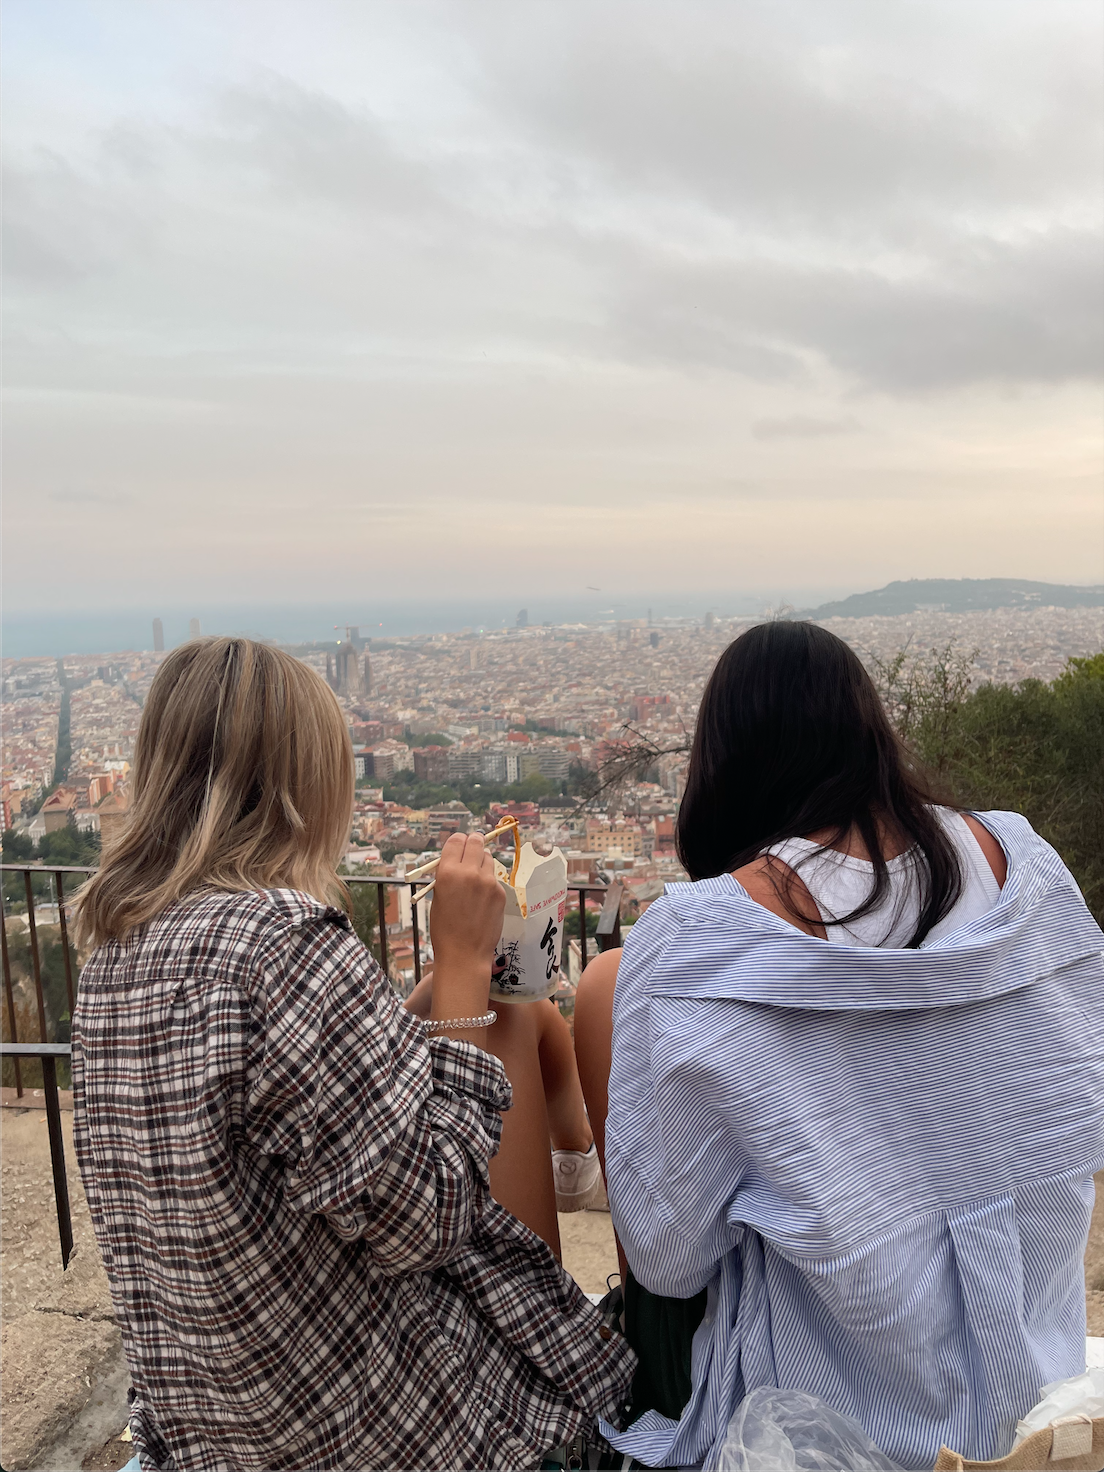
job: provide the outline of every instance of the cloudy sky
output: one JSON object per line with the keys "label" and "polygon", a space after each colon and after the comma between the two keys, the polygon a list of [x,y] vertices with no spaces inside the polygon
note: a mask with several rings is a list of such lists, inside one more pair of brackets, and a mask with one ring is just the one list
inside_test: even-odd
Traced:
{"label": "cloudy sky", "polygon": [[908,576],[1014,576],[1083,583],[1104,576],[1101,419],[1101,10],[1096,0],[485,0],[312,0],[7,0],[5,25],[6,431],[4,558],[6,609],[143,607],[152,602],[449,598],[489,585],[534,597],[596,583],[609,590],[853,591]]}

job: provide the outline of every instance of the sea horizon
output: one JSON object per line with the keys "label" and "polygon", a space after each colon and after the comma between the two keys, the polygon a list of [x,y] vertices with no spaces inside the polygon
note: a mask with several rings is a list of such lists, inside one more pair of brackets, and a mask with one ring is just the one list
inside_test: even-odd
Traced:
{"label": "sea horizon", "polygon": [[161,617],[166,650],[188,640],[189,620],[198,617],[202,634],[242,634],[283,644],[322,642],[343,638],[346,625],[358,627],[361,638],[383,639],[463,631],[494,633],[513,627],[523,606],[530,626],[610,622],[640,619],[704,618],[708,612],[719,618],[765,615],[780,606],[812,603],[840,593],[838,589],[799,589],[792,593],[700,593],[669,595],[595,595],[533,598],[527,604],[518,596],[393,603],[345,602],[301,604],[215,604],[78,611],[4,613],[2,620],[2,654],[7,659],[153,650],[152,619]]}
{"label": "sea horizon", "polygon": [[[0,622],[0,639],[4,658],[40,658],[151,651],[153,647],[153,620],[160,617],[166,650],[188,640],[191,619],[199,619],[201,634],[237,634],[286,645],[332,642],[343,637],[346,626],[356,626],[362,639],[380,640],[458,632],[493,633],[516,627],[522,612],[529,627],[645,621],[691,620],[769,617],[783,610],[808,611],[856,596],[854,586],[805,587],[787,589],[715,590],[611,594],[595,587],[580,593],[544,596],[488,593],[475,598],[284,603],[249,601],[100,609],[5,611]],[[1049,588],[1104,590],[1097,582],[1050,584],[1018,579],[912,579],[889,583],[890,590],[904,583],[1026,582],[1044,592]]]}

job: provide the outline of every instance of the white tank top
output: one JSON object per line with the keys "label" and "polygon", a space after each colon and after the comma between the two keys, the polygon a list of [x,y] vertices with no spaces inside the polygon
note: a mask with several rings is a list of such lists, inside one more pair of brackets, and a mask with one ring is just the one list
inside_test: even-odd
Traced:
{"label": "white tank top", "polygon": [[[865,900],[873,884],[873,865],[870,861],[832,851],[818,852],[818,844],[795,836],[763,851],[779,858],[798,874],[814,901],[823,922],[851,912]],[[890,885],[879,907],[847,924],[829,926],[828,938],[840,943],[866,947],[903,948],[915,930],[920,908],[919,865],[923,858],[915,848],[886,861]],[[1001,890],[978,842],[961,814],[936,806],[933,811],[955,849],[963,869],[962,893],[950,912],[924,937],[923,948],[994,908]]]}

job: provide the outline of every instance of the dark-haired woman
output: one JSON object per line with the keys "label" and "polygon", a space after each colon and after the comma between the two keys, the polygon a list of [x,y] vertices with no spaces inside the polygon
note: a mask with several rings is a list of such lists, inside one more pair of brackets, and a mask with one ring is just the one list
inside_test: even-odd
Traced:
{"label": "dark-haired woman", "polygon": [[633,1426],[610,1439],[649,1466],[709,1464],[742,1397],[761,1386],[806,1390],[857,1420],[898,1465],[931,1467],[943,1442],[976,1459],[1003,1454],[1041,1386],[1081,1372],[1085,1353],[1084,1247],[1093,1198],[1092,1173],[1104,1166],[1104,1000],[1101,935],[1060,857],[1015,813],[962,814],[936,804],[895,737],[863,665],[842,641],[815,625],[781,621],[749,630],[722,655],[703,696],[678,827],[680,857],[695,883],[670,887],[634,928],[623,952],[599,957],[582,980],[575,1017],[580,1071],[605,1168],[614,1223],[628,1261],[627,1330],[641,1351]]}

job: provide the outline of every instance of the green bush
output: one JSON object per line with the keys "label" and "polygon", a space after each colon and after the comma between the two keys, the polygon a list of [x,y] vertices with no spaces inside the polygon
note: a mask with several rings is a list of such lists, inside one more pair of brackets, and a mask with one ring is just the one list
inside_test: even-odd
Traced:
{"label": "green bush", "polygon": [[[40,926],[37,934],[47,1041],[69,1042],[71,1023],[65,965],[65,954],[58,927]],[[19,1040],[24,1042],[37,1041],[40,1036],[40,1020],[38,1014],[29,931],[10,926],[7,933],[8,963],[10,967]],[[40,1063],[23,1059],[21,1072],[24,1087],[42,1087]],[[57,1064],[58,1086],[70,1088],[69,1063],[60,1059]],[[14,1061],[5,1059],[3,1069],[3,1082],[6,1087],[15,1085]],[[76,954],[70,941],[70,960],[74,990],[77,982],[78,966]],[[2,1015],[2,1031],[5,1040],[11,1040],[8,1012],[5,1005]]]}
{"label": "green bush", "polygon": [[[351,883],[347,886],[350,898],[348,913],[355,932],[375,958],[379,960],[378,911],[377,889],[373,883]],[[343,864],[338,872],[345,877],[352,872]]]}
{"label": "green bush", "polygon": [[[565,941],[571,938],[578,939],[581,931],[581,920],[576,896],[571,895],[568,909],[565,915],[563,929],[563,934]],[[599,910],[587,907],[586,915],[587,938],[596,936],[599,917]]]}
{"label": "green bush", "polygon": [[[4,864],[31,864],[39,861],[48,869],[50,865],[97,867],[100,859],[100,844],[98,835],[81,833],[71,825],[43,836],[37,848],[26,834],[9,829],[3,832],[2,856]],[[24,875],[6,872],[3,876],[3,896],[5,906],[13,913],[25,913],[26,907]],[[52,874],[32,874],[31,886],[36,903],[53,903],[57,898]],[[68,875],[63,882],[67,899],[85,881],[82,875]]]}
{"label": "green bush", "polygon": [[944,782],[957,802],[976,810],[1001,809],[1023,813],[1041,835],[1057,849],[1075,877],[1096,920],[1104,923],[1104,652],[1085,659],[1070,659],[1065,672],[1050,684],[1028,679],[1015,686],[985,685],[961,699],[934,705],[923,713],[911,734],[916,750]]}
{"label": "green bush", "polygon": [[40,840],[35,855],[45,865],[97,867],[99,863],[101,848],[98,834],[81,832],[72,824],[67,827],[44,835]]}

